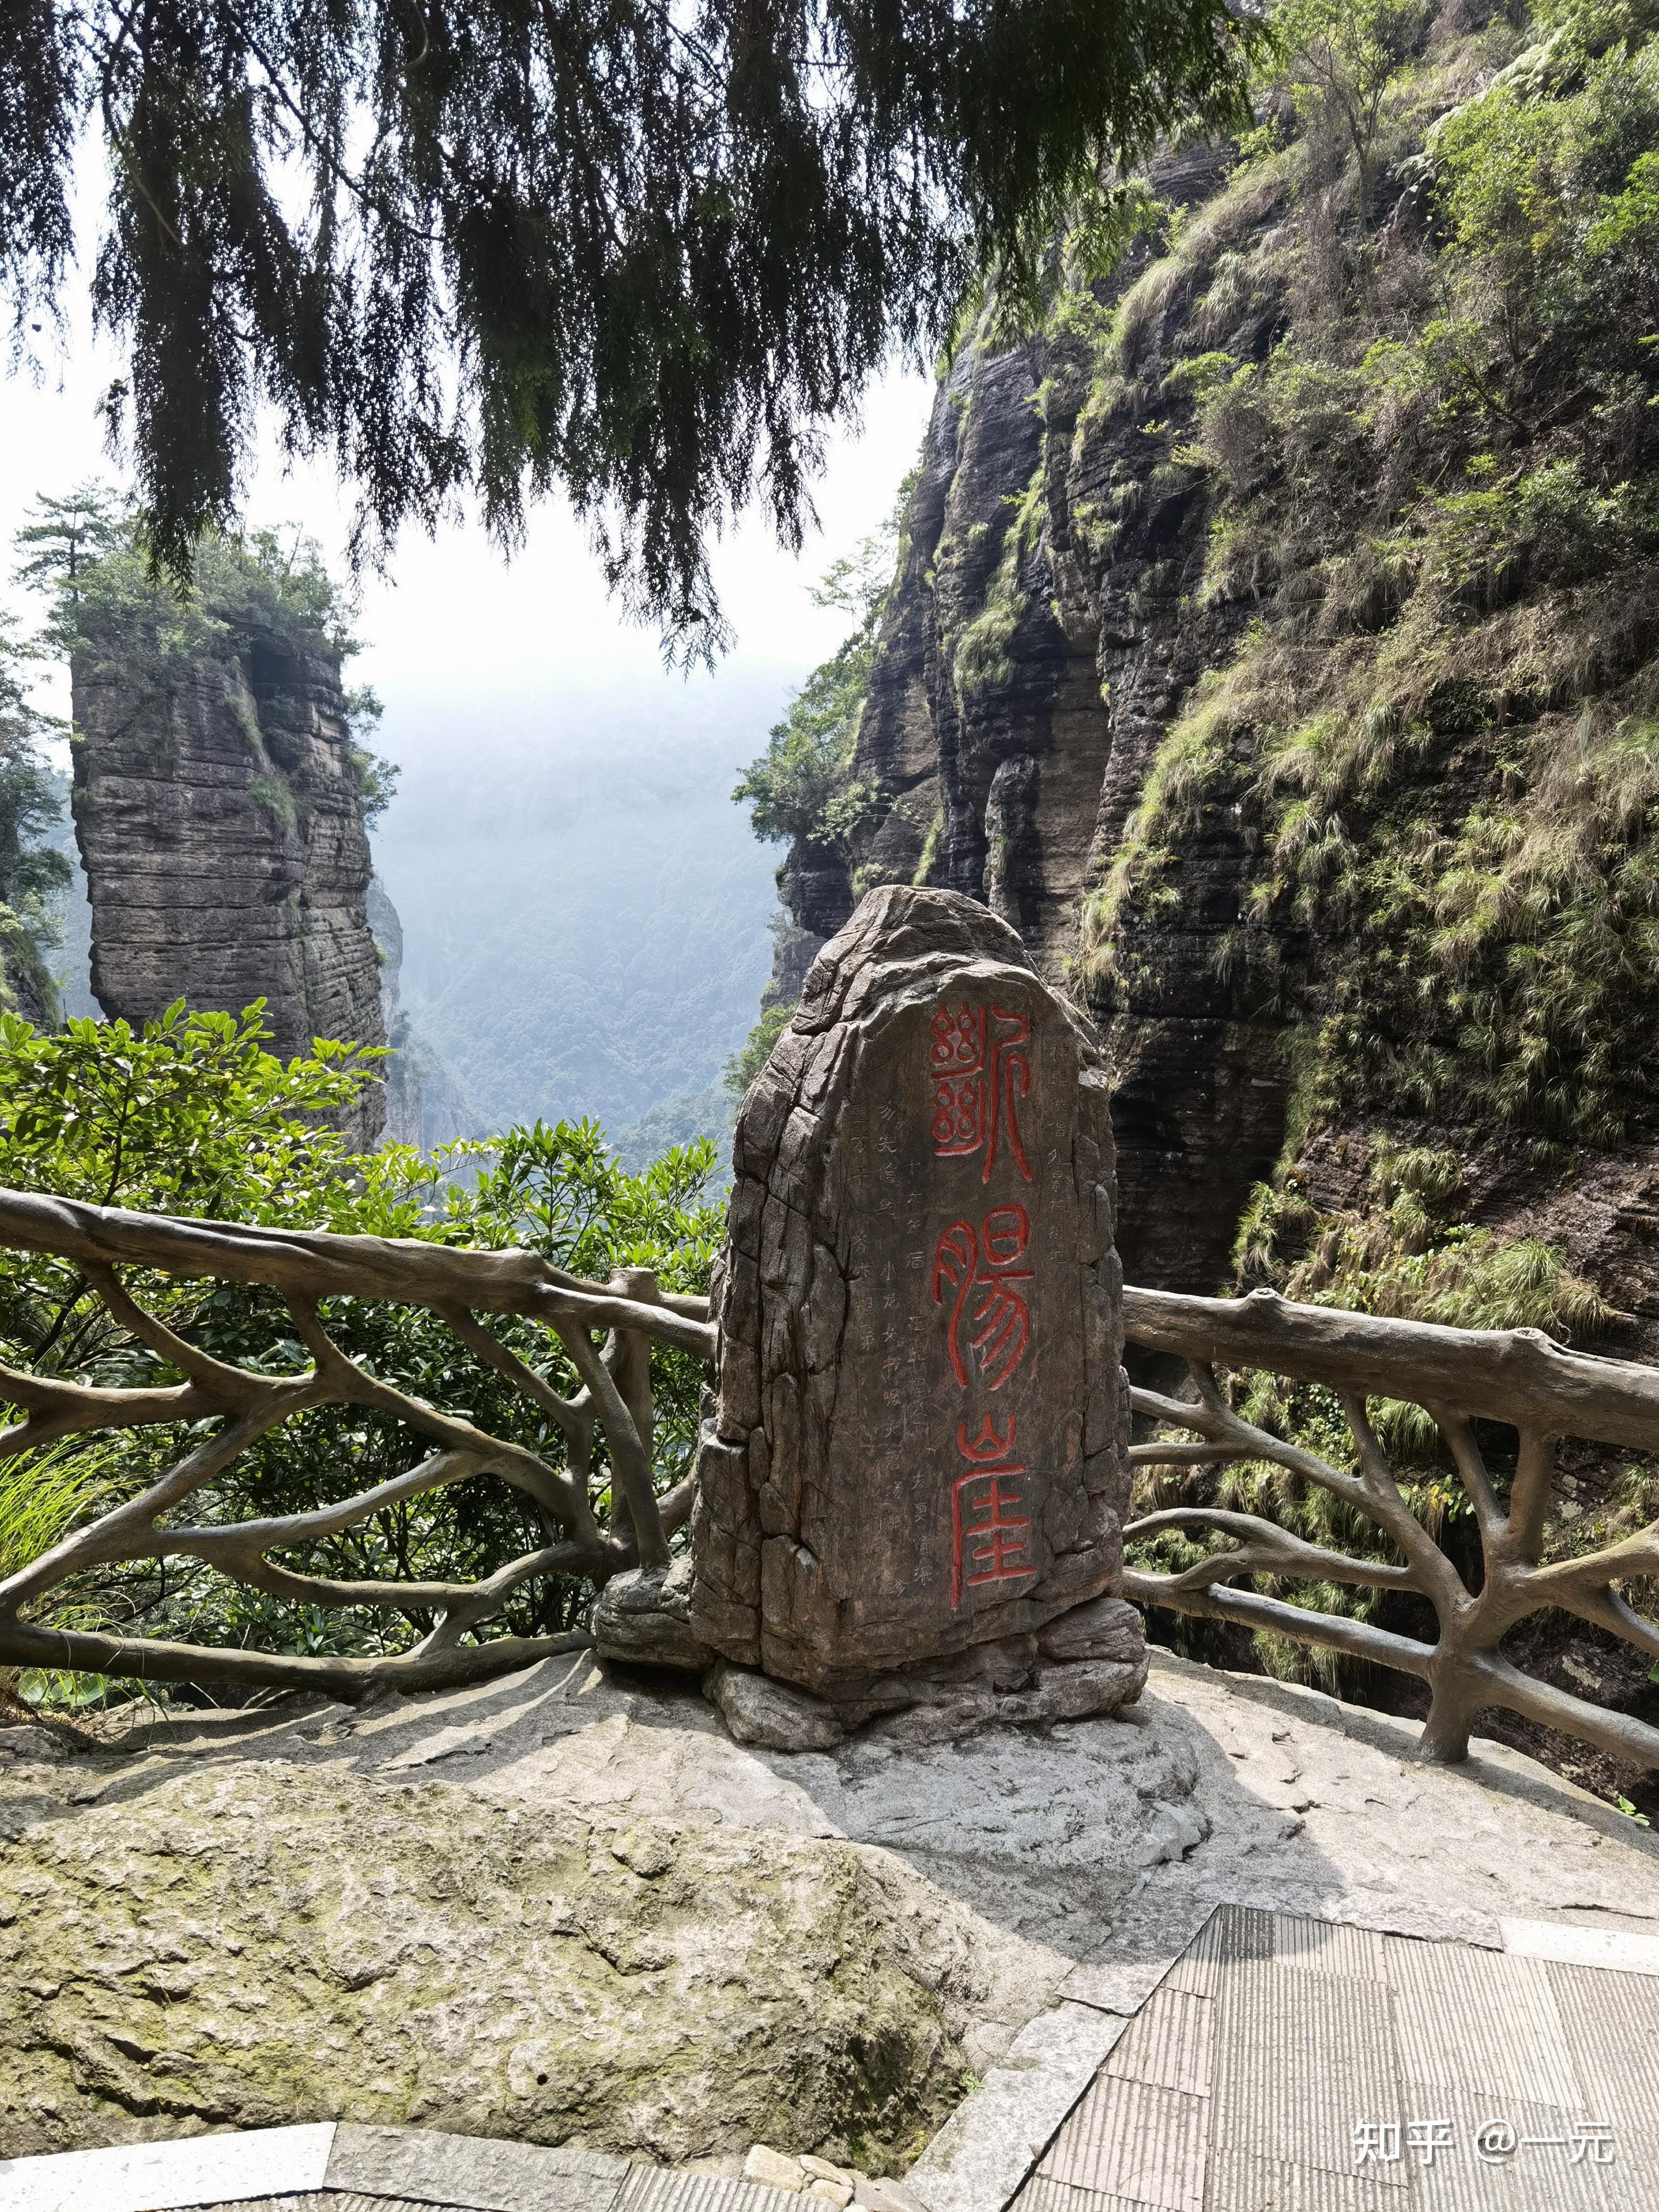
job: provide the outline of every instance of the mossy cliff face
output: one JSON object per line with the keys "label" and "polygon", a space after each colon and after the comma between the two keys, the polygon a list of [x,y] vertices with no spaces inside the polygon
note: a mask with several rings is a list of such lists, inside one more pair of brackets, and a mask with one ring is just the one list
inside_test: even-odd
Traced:
{"label": "mossy cliff face", "polygon": [[[1234,1238],[1258,1182],[1297,1200],[1253,1243],[1257,1270],[1283,1280],[1329,1231],[1375,1210],[1374,1158],[1404,1146],[1455,1152],[1464,1175],[1437,1219],[1537,1236],[1637,1322],[1625,1344],[1659,1354],[1651,1237],[1659,1120],[1647,1042],[1659,1012],[1659,58],[1650,10],[1615,5],[1330,7],[1290,0],[1277,11],[1284,54],[1261,86],[1261,127],[1244,144],[1164,155],[1058,246],[1050,298],[1035,317],[991,301],[957,349],[934,410],[864,702],[851,776],[873,792],[831,896],[802,874],[801,923],[827,929],[851,892],[902,877],[968,890],[1014,921],[1051,973],[1064,969],[1106,1030],[1115,1070],[1125,1267],[1132,1279],[1210,1291],[1234,1273]],[[1547,1297],[1524,1317],[1562,1325]]]}
{"label": "mossy cliff face", "polygon": [[[1121,1200],[1117,1243],[1130,1282],[1200,1292],[1268,1283],[1297,1297],[1473,1327],[1535,1327],[1609,1352],[1659,1360],[1659,10],[1647,0],[1276,0],[1253,131],[1232,145],[1172,150],[1099,195],[1055,245],[1044,300],[986,300],[965,319],[935,404],[844,775],[862,795],[855,821],[818,809],[840,874],[781,873],[801,926],[828,930],[856,893],[894,878],[946,884],[992,904],[1090,1006],[1107,1046]],[[1556,1555],[1632,1532],[1659,1510],[1656,1462],[1567,1446],[1548,1542]],[[1659,1703],[1647,1656],[1553,1617],[1510,1656],[1564,1686],[1653,1718]],[[1136,1502],[1253,1507],[1346,1547],[1370,1541],[1259,1469],[1143,1476]],[[1389,1435],[1407,1483],[1473,1582],[1480,1571],[1467,1501],[1431,1424],[1401,1418]],[[1260,1389],[1255,1416],[1340,1459],[1352,1447],[1330,1394]],[[1565,1741],[1491,1722],[1608,1796],[1653,1791]],[[1179,1629],[1194,1650],[1335,1680],[1331,1666],[1238,1634]],[[1374,1600],[1321,1588],[1312,1603],[1376,1611]],[[1156,1565],[1185,1567],[1199,1552],[1165,1537]],[[1385,1617],[1412,1635],[1428,1626],[1403,1604]],[[1413,1697],[1346,1675],[1353,1694]]]}
{"label": "mossy cliff face", "polygon": [[945,2025],[951,1987],[972,1978],[968,1917],[895,1862],[844,1844],[671,1821],[499,1809],[444,1784],[398,1787],[275,1764],[235,1761],[40,1823],[0,1856],[0,2157],[179,2132],[194,2124],[250,2127],[336,2118],[586,2146],[670,2160],[742,2149],[756,2139],[857,2158],[875,2171],[914,2151],[961,2093],[962,2057]]}

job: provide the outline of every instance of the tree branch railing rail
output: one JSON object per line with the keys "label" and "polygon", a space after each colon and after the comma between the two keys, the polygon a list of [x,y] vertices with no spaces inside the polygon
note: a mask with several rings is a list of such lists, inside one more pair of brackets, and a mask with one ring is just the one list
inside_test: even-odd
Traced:
{"label": "tree branch railing rail", "polygon": [[[1179,1528],[1231,1538],[1231,1545],[1172,1575],[1127,1568],[1125,1593],[1135,1601],[1275,1633],[1419,1677],[1431,1691],[1420,1753],[1437,1762],[1462,1760],[1480,1713],[1500,1707],[1643,1767],[1659,1768],[1659,1729],[1536,1680],[1502,1655],[1501,1642],[1522,1620],[1556,1607],[1659,1659],[1659,1624],[1632,1606],[1620,1585],[1659,1577],[1659,1521],[1593,1553],[1547,1562],[1542,1555],[1558,1449],[1565,1437],[1651,1450],[1659,1448],[1659,1369],[1568,1351],[1537,1330],[1475,1331],[1295,1304],[1261,1290],[1239,1300],[1188,1297],[1130,1287],[1124,1293],[1126,1336],[1133,1345],[1183,1359],[1197,1394],[1195,1402],[1136,1388],[1132,1407],[1153,1429],[1185,1431],[1186,1439],[1137,1443],[1129,1455],[1138,1468],[1271,1462],[1334,1496],[1375,1525],[1400,1556],[1391,1564],[1336,1553],[1254,1514],[1204,1506],[1164,1508],[1128,1523],[1126,1543]],[[1478,1529],[1484,1571],[1474,1590],[1409,1504],[1370,1418],[1370,1398],[1413,1401],[1432,1419],[1459,1474]],[[1336,1393],[1355,1448],[1352,1471],[1252,1425],[1228,1401],[1217,1368],[1265,1370]],[[1418,1593],[1434,1611],[1438,1633],[1434,1644],[1229,1584],[1255,1576]],[[1503,1497],[1473,1431],[1475,1419],[1504,1424],[1518,1432],[1517,1465]]]}
{"label": "tree branch railing rail", "polygon": [[[70,1260],[116,1323],[181,1380],[118,1389],[0,1364],[0,1394],[21,1416],[0,1435],[0,1455],[22,1455],[70,1437],[149,1425],[185,1429],[182,1454],[156,1478],[0,1581],[0,1665],[362,1696],[479,1681],[588,1642],[583,1632],[466,1642],[528,1580],[569,1573],[602,1584],[622,1568],[664,1566],[692,1507],[693,1478],[655,1492],[650,1344],[659,1341],[714,1365],[719,1344],[706,1299],[661,1293],[648,1270],[623,1271],[603,1285],[565,1274],[532,1253],[179,1219],[0,1189],[0,1246]],[[1165,1508],[1129,1523],[1127,1541],[1181,1528],[1231,1540],[1176,1575],[1128,1568],[1126,1593],[1139,1601],[1261,1629],[1415,1675],[1431,1687],[1424,1755],[1459,1759],[1481,1711],[1500,1706],[1643,1766],[1659,1767],[1659,1729],[1536,1680],[1499,1649],[1512,1627],[1545,1607],[1559,1607],[1659,1660],[1659,1624],[1632,1606],[1622,1586],[1659,1577],[1659,1522],[1589,1555],[1545,1561],[1545,1532],[1558,1446],[1568,1436],[1649,1451],[1659,1443],[1659,1370],[1571,1352],[1534,1330],[1471,1331],[1292,1304],[1266,1291],[1233,1301],[1127,1288],[1123,1299],[1129,1341],[1185,1361],[1196,1398],[1133,1390],[1136,1413],[1179,1438],[1135,1443],[1138,1466],[1274,1462],[1342,1501],[1376,1526],[1399,1556],[1393,1561],[1349,1557],[1249,1513],[1205,1506]],[[88,1569],[171,1557],[191,1558],[256,1590],[298,1603],[436,1616],[434,1626],[406,1652],[356,1659],[212,1647],[31,1620],[30,1607]],[[464,1478],[488,1474],[519,1490],[539,1510],[549,1540],[475,1582],[328,1577],[274,1559]],[[185,1509],[244,1451],[298,1413],[327,1405],[370,1407],[407,1425],[428,1448],[415,1465],[349,1498],[301,1512],[243,1522],[191,1521]],[[333,1341],[321,1308],[341,1296],[426,1310],[559,1432],[564,1464],[374,1376]],[[137,1299],[117,1270],[258,1285],[281,1295],[310,1364],[283,1375],[231,1364],[187,1341]],[[1479,1532],[1484,1571],[1474,1590],[1412,1508],[1378,1439],[1367,1401],[1413,1401],[1432,1419],[1458,1471]],[[1253,1425],[1228,1401],[1216,1370],[1261,1369],[1334,1390],[1354,1442],[1351,1469]],[[1231,1584],[1260,1576],[1418,1594],[1434,1612],[1434,1644]],[[568,1398],[490,1326],[507,1316],[539,1323],[568,1358],[581,1387]],[[1472,1427],[1480,1419],[1518,1431],[1517,1468],[1504,1497]],[[600,1526],[594,1492],[611,1489],[609,1525]]]}
{"label": "tree branch railing rail", "polygon": [[[102,1387],[0,1364],[0,1396],[23,1416],[0,1434],[0,1455],[26,1454],[73,1435],[148,1425],[185,1425],[187,1449],[140,1492],[80,1526],[0,1583],[0,1665],[74,1670],[143,1680],[313,1689],[356,1699],[386,1688],[410,1692],[484,1680],[590,1642],[583,1632],[464,1643],[526,1581],[566,1573],[604,1582],[623,1567],[665,1565],[671,1537],[691,1512],[690,1476],[659,1498],[653,1486],[650,1344],[654,1339],[712,1364],[717,1340],[706,1299],[660,1292],[649,1270],[625,1270],[603,1285],[566,1274],[528,1250],[468,1250],[414,1240],[285,1231],[105,1209],[42,1195],[0,1189],[0,1246],[72,1260],[112,1319],[183,1381],[129,1389]],[[254,1589],[306,1604],[437,1614],[436,1625],[410,1650],[383,1657],[328,1657],[214,1647],[54,1625],[27,1618],[30,1606],[88,1569],[173,1556],[198,1559]],[[473,1583],[338,1578],[305,1573],[270,1559],[447,1484],[490,1473],[529,1497],[556,1537]],[[294,1415],[325,1405],[361,1405],[400,1419],[432,1447],[419,1462],[353,1497],[312,1510],[263,1520],[198,1525],[175,1517],[240,1454]],[[426,1309],[560,1431],[564,1465],[374,1376],[335,1344],[320,1315],[324,1301],[341,1296]],[[223,1362],[188,1342],[131,1296],[118,1267],[263,1286],[281,1293],[311,1364],[276,1376]],[[497,1335],[489,1320],[510,1316],[541,1322],[568,1356],[582,1387],[568,1399]],[[612,1499],[608,1527],[600,1527],[592,1495],[597,1431],[603,1431]]]}

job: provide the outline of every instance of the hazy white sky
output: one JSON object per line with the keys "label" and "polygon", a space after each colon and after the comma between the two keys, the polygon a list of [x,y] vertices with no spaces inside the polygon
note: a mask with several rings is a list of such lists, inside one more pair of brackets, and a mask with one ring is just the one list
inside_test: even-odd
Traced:
{"label": "hazy white sky", "polygon": [[[493,725],[558,726],[562,698],[588,729],[614,701],[621,726],[682,707],[702,726],[720,720],[723,696],[747,702],[741,718],[752,731],[756,691],[775,689],[780,710],[789,689],[842,640],[846,617],[812,607],[807,592],[830,559],[851,548],[888,511],[899,480],[915,457],[932,394],[928,380],[896,370],[868,396],[862,430],[837,436],[816,497],[823,526],[798,561],[782,556],[757,517],[745,521],[714,552],[718,583],[738,641],[714,675],[665,673],[654,635],[624,623],[607,599],[583,532],[567,512],[549,502],[532,518],[526,546],[508,563],[471,520],[445,527],[434,542],[410,532],[397,545],[386,578],[365,577],[359,629],[368,648],[352,667],[352,681],[373,683],[387,706],[380,749],[410,763],[433,742],[477,747]],[[83,300],[72,301],[66,353],[46,378],[0,377],[0,550],[5,550],[37,491],[64,491],[90,475],[114,477],[94,412],[95,396],[121,365],[106,346],[93,343]],[[335,559],[344,540],[350,504],[324,465],[285,473],[275,452],[262,459],[249,487],[246,517],[253,524],[301,522]],[[66,687],[61,677],[43,678],[40,703],[66,711]],[[28,614],[14,591],[6,603]]]}

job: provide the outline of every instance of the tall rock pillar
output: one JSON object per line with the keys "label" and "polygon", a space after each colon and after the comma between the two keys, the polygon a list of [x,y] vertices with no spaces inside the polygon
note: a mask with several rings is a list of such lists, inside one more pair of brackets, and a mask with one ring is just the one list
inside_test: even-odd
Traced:
{"label": "tall rock pillar", "polygon": [[[118,666],[79,655],[74,668],[73,814],[92,907],[92,988],[106,1015],[141,1023],[182,996],[194,1008],[235,1012],[263,996],[277,1055],[307,1054],[317,1036],[384,1045],[379,965],[365,908],[372,867],[349,748],[338,662],[319,653],[281,652],[255,640],[243,653],[196,663],[167,685],[137,693]],[[367,1085],[345,1134],[354,1146],[372,1146],[385,1121],[382,1085]]]}

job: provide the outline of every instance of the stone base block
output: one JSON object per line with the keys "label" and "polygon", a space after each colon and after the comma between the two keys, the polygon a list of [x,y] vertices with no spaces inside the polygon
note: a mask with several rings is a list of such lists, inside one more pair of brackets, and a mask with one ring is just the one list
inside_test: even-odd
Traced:
{"label": "stone base block", "polygon": [[844,1739],[845,1729],[835,1710],[824,1700],[795,1686],[752,1671],[721,1662],[704,1678],[704,1693],[721,1713],[738,1741],[760,1747],[788,1752],[823,1751],[833,1748]]}
{"label": "stone base block", "polygon": [[601,1659],[665,1667],[702,1674],[717,1656],[696,1636],[690,1623],[690,1561],[684,1556],[665,1569],[627,1571],[611,1577],[595,1603],[592,1618],[595,1652]]}
{"label": "stone base block", "polygon": [[1052,1723],[1115,1712],[1140,1697],[1149,1666],[1139,1615],[1126,1600],[1102,1596],[1073,1609],[1036,1634],[979,1644],[954,1657],[883,1674],[820,1696],[757,1672],[721,1662],[705,1677],[704,1690],[739,1741],[786,1752],[828,1751],[862,1728],[878,1740],[916,1746],[959,1738],[986,1726]]}

